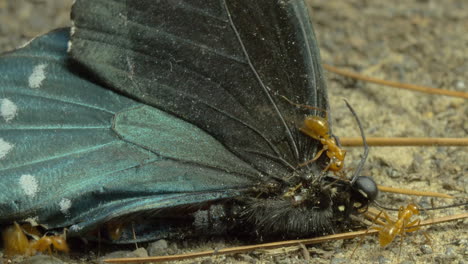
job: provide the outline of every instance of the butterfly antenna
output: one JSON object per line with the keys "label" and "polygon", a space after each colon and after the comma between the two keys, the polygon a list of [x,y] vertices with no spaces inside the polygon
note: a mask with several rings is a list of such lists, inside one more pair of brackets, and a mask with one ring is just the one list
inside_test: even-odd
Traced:
{"label": "butterfly antenna", "polygon": [[292,143],[292,148],[294,155],[297,160],[299,159],[299,151],[291,131],[279,109],[277,105],[273,99],[268,89],[262,80],[254,66],[252,62],[244,44],[243,43],[239,33],[232,19],[232,17],[226,2],[227,1],[223,0],[224,7],[227,13],[230,24],[237,38],[246,59],[257,80],[267,96],[269,100],[272,104],[282,123],[286,130],[288,138]]}
{"label": "butterfly antenna", "polygon": [[364,149],[364,153],[356,170],[350,182],[352,186],[353,185],[357,179],[365,163],[368,156],[369,150],[369,148],[367,144],[366,139],[362,125],[356,113],[346,99],[344,99],[345,102],[347,106],[351,112],[357,122],[358,126],[359,127],[363,143]]}

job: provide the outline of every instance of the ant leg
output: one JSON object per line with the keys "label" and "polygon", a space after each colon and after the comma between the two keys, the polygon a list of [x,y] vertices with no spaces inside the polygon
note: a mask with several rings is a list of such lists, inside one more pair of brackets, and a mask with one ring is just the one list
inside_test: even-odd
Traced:
{"label": "ant leg", "polygon": [[405,234],[403,231],[401,235],[400,233],[400,244],[398,256],[398,262],[399,262],[401,254],[403,243]]}
{"label": "ant leg", "polygon": [[414,232],[419,230],[422,228],[419,225],[421,221],[422,220],[418,219],[416,220],[411,222],[406,225],[405,226],[404,232],[408,233],[410,232]]}
{"label": "ant leg", "polygon": [[352,259],[357,249],[358,248],[362,245],[362,241],[363,243],[365,237],[371,229],[378,230],[376,231],[380,231],[384,228],[382,227],[377,227],[373,226],[381,215],[383,211],[380,211],[375,217],[373,220],[371,225],[362,236],[361,236],[359,241],[355,248],[354,248],[350,257]]}
{"label": "ant leg", "polygon": [[433,244],[432,243],[432,239],[428,233],[424,231],[422,231],[422,233],[425,237],[426,239],[425,243],[429,244],[429,245],[431,248],[432,252],[434,252]]}
{"label": "ant leg", "polygon": [[401,219],[405,209],[402,205],[401,207],[400,205],[398,215],[398,219]]}
{"label": "ant leg", "polygon": [[69,248],[66,242],[66,238],[65,238],[61,236],[54,236],[50,239],[53,241],[51,241],[53,245],[55,250],[65,252],[69,252]]}
{"label": "ant leg", "polygon": [[321,156],[324,151],[328,149],[328,148],[325,144],[324,147],[316,154],[314,158],[303,163],[299,164],[299,167],[302,167],[307,165],[315,161]]}
{"label": "ant leg", "polygon": [[392,220],[391,219],[388,214],[384,211],[382,211],[383,213],[384,218],[387,223],[391,223],[393,224],[396,223]]}
{"label": "ant leg", "polygon": [[[399,262],[401,254],[401,252],[405,235],[406,235],[406,231],[407,225],[404,220],[403,223],[403,225],[401,229],[399,230],[400,236],[400,246],[398,256],[398,262]],[[399,212],[399,218],[401,218],[401,214],[402,214],[404,209],[403,206],[401,206]],[[410,224],[414,222],[414,221],[410,223]]]}
{"label": "ant leg", "polygon": [[[385,211],[381,210],[378,214],[373,214],[375,213],[370,214],[366,214],[366,216],[368,219],[372,219],[373,224],[377,224],[381,226],[384,226],[390,223],[391,224],[395,223],[393,222]],[[385,221],[385,222],[379,219],[379,218],[383,218]],[[381,215],[384,214],[384,216]]]}
{"label": "ant leg", "polygon": [[387,223],[382,221],[378,219],[374,222],[377,224],[381,226],[383,226],[387,224]]}
{"label": "ant leg", "polygon": [[[334,171],[334,175],[343,180],[347,180],[346,175],[346,173],[342,170],[338,171]],[[329,166],[330,168],[331,163],[330,162],[326,169],[328,170]]]}
{"label": "ant leg", "polygon": [[422,232],[424,236],[425,236],[426,240],[425,242],[429,244],[430,244],[431,248],[432,246],[432,238],[427,232],[423,231]]}
{"label": "ant leg", "polygon": [[280,96],[289,103],[297,107],[300,107],[312,110],[315,110],[323,112],[328,116],[328,111],[324,109],[316,107],[303,104],[299,104],[292,101],[286,97],[284,96]]}

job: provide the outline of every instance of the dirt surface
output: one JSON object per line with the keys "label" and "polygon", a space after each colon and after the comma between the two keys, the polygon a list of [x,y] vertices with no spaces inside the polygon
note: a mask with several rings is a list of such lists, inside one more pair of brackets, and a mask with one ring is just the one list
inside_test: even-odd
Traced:
{"label": "dirt surface", "polygon": [[[374,77],[453,90],[468,91],[468,2],[461,0],[406,0],[384,1],[349,0],[310,1],[312,16],[324,63],[360,72]],[[466,137],[468,130],[468,104],[466,100],[412,92],[354,81],[331,73],[327,73],[334,129],[336,135],[343,137],[360,135],[355,122],[341,98],[347,98],[358,114],[368,136],[409,137]],[[246,263],[265,262],[288,263],[428,263],[468,263],[468,224],[466,220],[424,228],[432,238],[433,254],[427,253],[428,247],[423,245],[424,236],[418,231],[404,240],[400,259],[398,260],[399,243],[395,242],[382,250],[374,237],[366,238],[352,260],[349,253],[356,247],[358,240],[332,242],[303,249],[299,247],[260,251],[225,257],[214,257],[203,259],[204,263],[233,262]],[[372,175],[379,184],[397,187],[444,192],[460,198],[467,197],[468,152],[466,147],[376,147],[372,149],[363,174]],[[55,28],[68,25],[71,0],[35,1],[1,0],[0,5],[0,51],[10,50],[26,42],[31,38]],[[430,206],[432,200],[425,198],[383,194],[378,201],[387,206],[396,207],[414,201]],[[237,243],[227,239],[223,242],[192,242],[178,243],[178,252],[227,247]],[[466,212],[466,208],[452,208],[424,214],[422,218]],[[355,167],[362,152],[362,148],[352,148],[347,159],[347,167]],[[94,253],[70,257],[60,257],[68,263],[85,263],[90,259],[94,259]],[[434,199],[436,207],[454,202]],[[198,262],[203,260],[199,259],[184,262]]]}

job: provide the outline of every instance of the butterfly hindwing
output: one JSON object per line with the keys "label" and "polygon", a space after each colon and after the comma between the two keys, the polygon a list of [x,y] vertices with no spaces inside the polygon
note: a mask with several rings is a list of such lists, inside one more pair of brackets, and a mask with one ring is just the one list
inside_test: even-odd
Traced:
{"label": "butterfly hindwing", "polygon": [[209,135],[192,125],[160,110],[137,102],[94,84],[71,72],[67,60],[66,47],[68,39],[68,29],[56,31],[32,41],[28,46],[5,55],[0,59],[0,70],[6,77],[0,81],[0,93],[2,108],[0,124],[0,187],[0,223],[30,218],[51,228],[74,225],[73,231],[82,231],[119,215],[207,202],[237,195],[239,191],[253,185],[251,178],[256,177],[257,172],[228,151]]}

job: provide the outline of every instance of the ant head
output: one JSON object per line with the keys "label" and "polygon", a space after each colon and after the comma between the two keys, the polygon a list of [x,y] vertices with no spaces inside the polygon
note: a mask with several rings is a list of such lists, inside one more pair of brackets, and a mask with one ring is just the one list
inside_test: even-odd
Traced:
{"label": "ant head", "polygon": [[329,162],[331,162],[329,167],[328,170],[338,172],[336,171],[341,171],[343,168],[344,162],[341,161],[337,159],[333,159]]}
{"label": "ant head", "polygon": [[413,203],[411,203],[407,205],[407,210],[409,210],[413,212],[413,214],[419,214],[419,207],[415,204]]}

